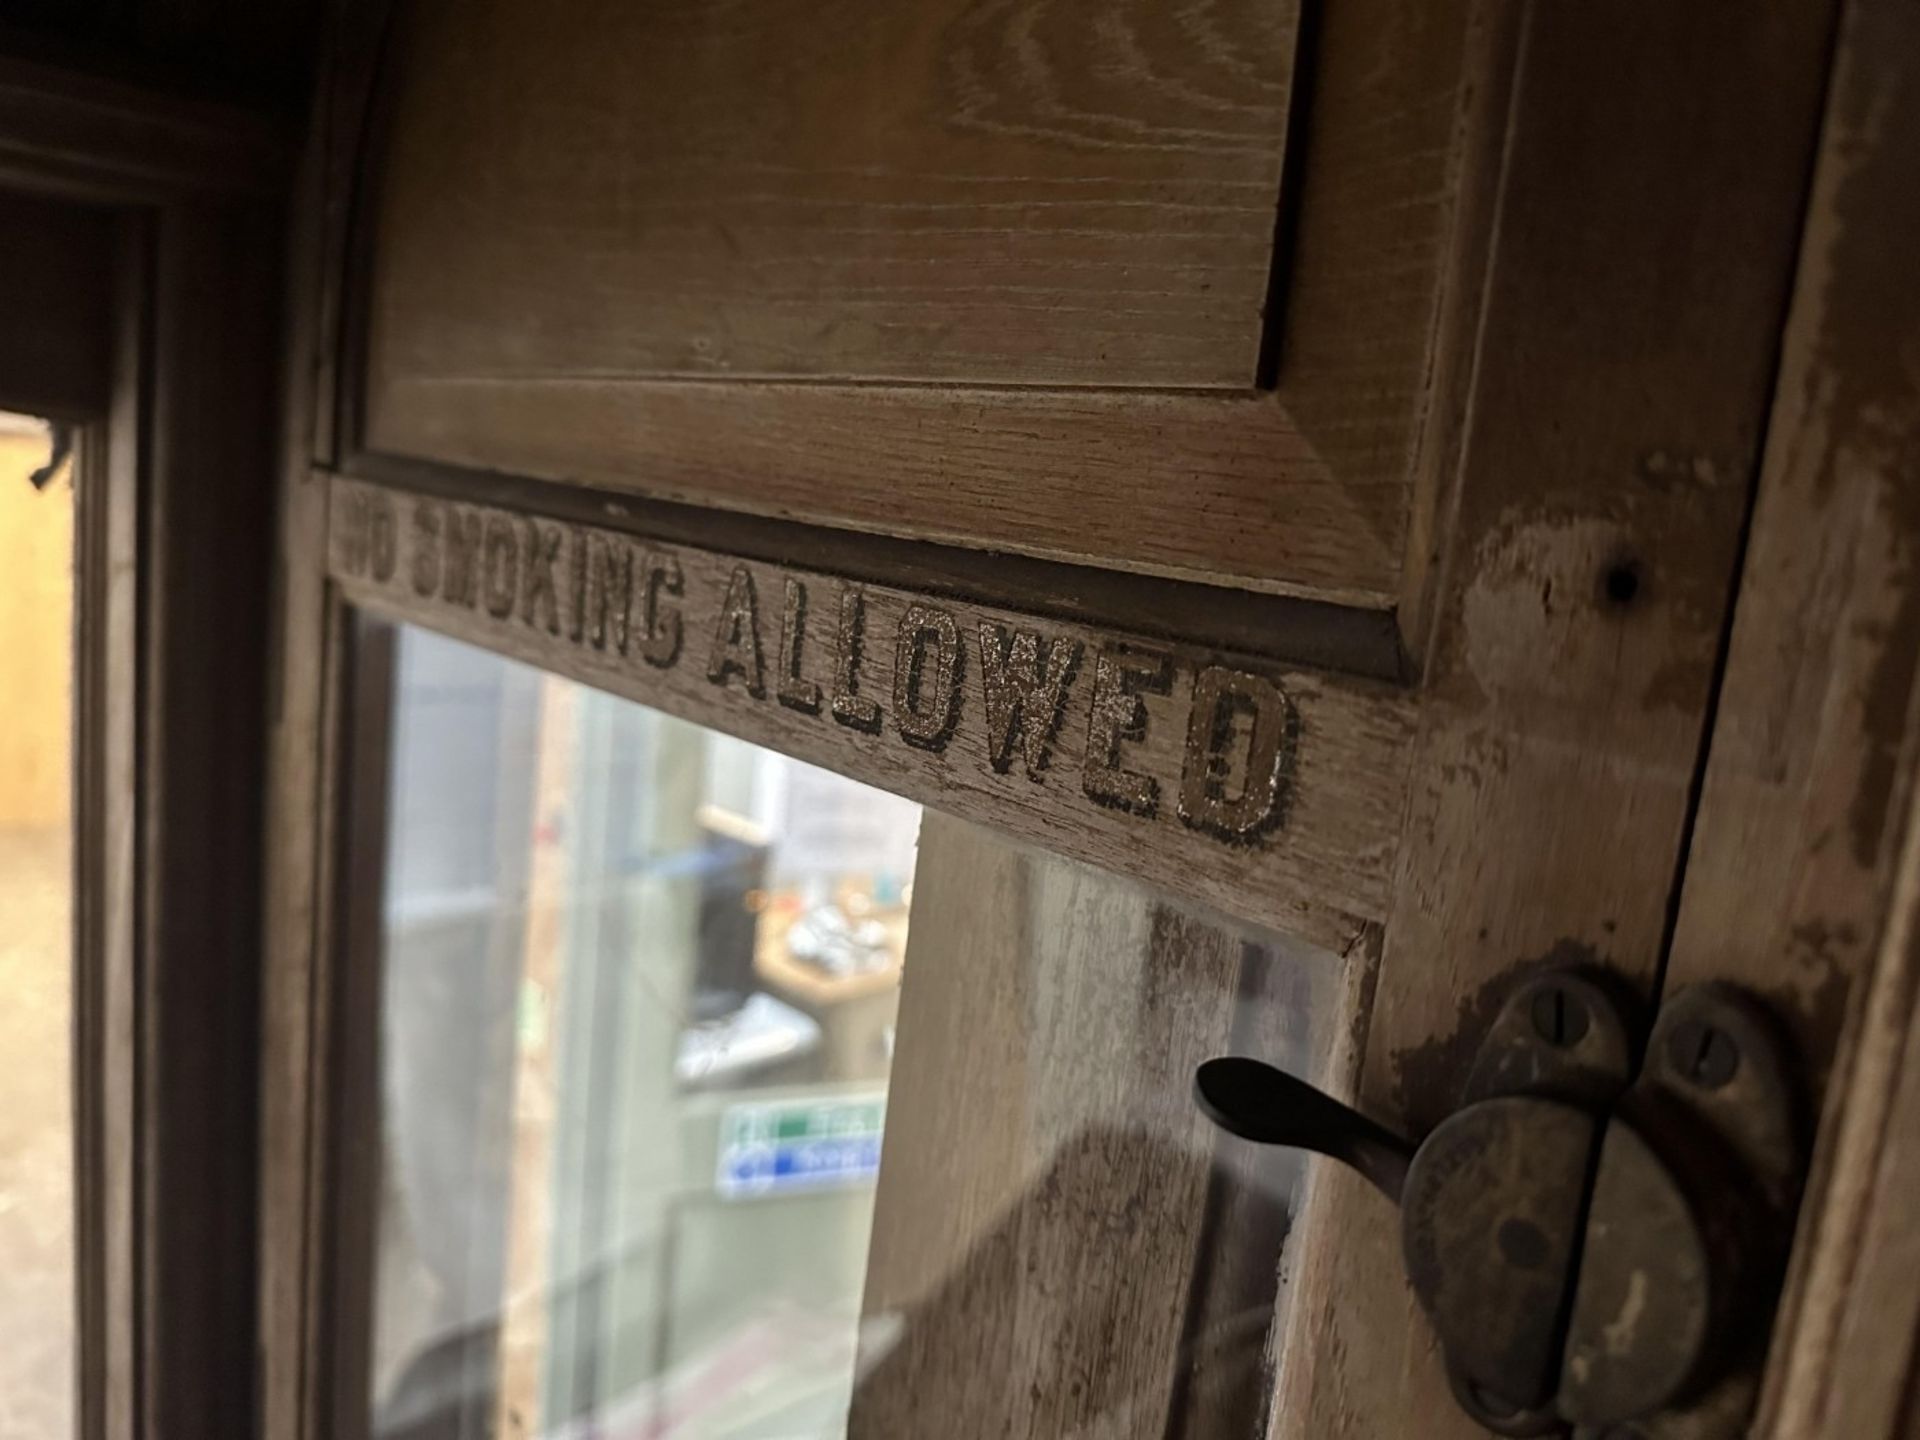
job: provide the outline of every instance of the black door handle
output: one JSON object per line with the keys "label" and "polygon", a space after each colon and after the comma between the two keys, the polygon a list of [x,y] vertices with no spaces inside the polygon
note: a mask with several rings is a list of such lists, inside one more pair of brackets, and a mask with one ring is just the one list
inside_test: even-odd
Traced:
{"label": "black door handle", "polygon": [[[1730,1337],[1776,1283],[1802,1159],[1791,1139],[1793,1086],[1764,1008],[1717,986],[1682,992],[1663,1008],[1637,1082],[1628,1007],[1599,976],[1554,969],[1529,977],[1505,1003],[1483,1040],[1459,1107],[1416,1145],[1310,1084],[1250,1056],[1210,1059],[1194,1072],[1194,1101],[1213,1123],[1248,1142],[1312,1150],[1349,1166],[1399,1207],[1402,1249],[1411,1286],[1438,1331],[1456,1393],[1473,1418],[1507,1436],[1547,1435],[1573,1422],[1585,1434],[1696,1404],[1719,1416],[1709,1393],[1739,1348]],[[1699,1435],[1731,1434],[1715,1421]]]}
{"label": "black door handle", "polygon": [[1194,1097],[1199,1109],[1218,1126],[1236,1136],[1256,1143],[1308,1149],[1351,1166],[1395,1204],[1400,1203],[1415,1148],[1412,1143],[1306,1082],[1259,1060],[1238,1056],[1213,1059],[1201,1064],[1194,1076]]}

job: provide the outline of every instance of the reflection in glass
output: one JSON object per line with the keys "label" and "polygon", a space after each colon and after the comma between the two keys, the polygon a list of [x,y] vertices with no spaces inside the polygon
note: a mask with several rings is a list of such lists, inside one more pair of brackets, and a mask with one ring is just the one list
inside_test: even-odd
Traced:
{"label": "reflection in glass", "polygon": [[396,637],[386,780],[385,851],[377,994],[378,1135],[368,1383],[372,1434],[383,1436],[833,1437],[844,1433],[911,892],[919,807],[812,767],[422,631],[402,629]]}
{"label": "reflection in glass", "polygon": [[913,982],[903,994],[886,1163],[869,1266],[851,1440],[968,1440],[1005,1436],[1208,1440],[1262,1435],[1282,1352],[1284,1249],[1308,1206],[1310,1168],[1302,1152],[1248,1144],[1219,1133],[1192,1104],[1190,1079],[1199,1063],[1221,1054],[1253,1054],[1320,1085],[1335,1085],[1351,975],[1335,956],[1072,859],[1017,845],[987,829],[930,811],[922,831]]}

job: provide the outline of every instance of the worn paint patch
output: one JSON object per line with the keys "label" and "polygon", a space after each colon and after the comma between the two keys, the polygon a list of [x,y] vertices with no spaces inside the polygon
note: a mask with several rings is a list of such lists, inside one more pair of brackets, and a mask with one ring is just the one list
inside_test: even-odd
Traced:
{"label": "worn paint patch", "polygon": [[[1909,170],[1920,149],[1920,113],[1910,72],[1888,66],[1885,84],[1852,86],[1842,97],[1835,123],[1848,142],[1835,148],[1846,168],[1838,181],[1818,257],[1809,262],[1820,286],[1817,334],[1805,405],[1831,443],[1814,480],[1822,497],[1844,492],[1852,482],[1876,487],[1876,525],[1894,601],[1891,610],[1867,623],[1878,652],[1859,697],[1866,750],[1849,816],[1853,855],[1863,867],[1878,864],[1905,745],[1920,653],[1920,577],[1915,568],[1920,542],[1920,309],[1911,280],[1914,246],[1920,239],[1920,190]],[[1891,11],[1862,7],[1855,14],[1860,51],[1904,44],[1904,22]]]}
{"label": "worn paint patch", "polygon": [[[1606,515],[1517,509],[1489,531],[1475,551],[1473,579],[1460,600],[1464,669],[1452,683],[1460,691],[1469,681],[1478,691],[1476,702],[1538,707],[1568,704],[1575,718],[1629,709],[1697,716],[1710,687],[1716,655],[1715,641],[1728,599],[1733,548],[1725,488],[1714,482],[1720,468],[1702,457],[1662,458],[1661,479],[1639,497],[1624,495]],[[1591,676],[1608,674],[1613,705],[1593,706]],[[1689,477],[1677,493],[1667,473],[1675,469]]]}

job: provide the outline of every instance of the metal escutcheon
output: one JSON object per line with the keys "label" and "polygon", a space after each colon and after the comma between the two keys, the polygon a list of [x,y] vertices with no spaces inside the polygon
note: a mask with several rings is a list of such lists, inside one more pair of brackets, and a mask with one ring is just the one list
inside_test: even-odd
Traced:
{"label": "metal escutcheon", "polygon": [[1755,1323],[1777,1290],[1804,1164],[1786,1052],[1763,1006],[1738,991],[1710,985],[1680,993],[1661,1011],[1636,1080],[1630,1007],[1599,975],[1551,969],[1527,978],[1507,1000],[1482,1043],[1461,1106],[1417,1146],[1300,1080],[1243,1056],[1210,1061],[1195,1074],[1196,1101],[1223,1129],[1259,1143],[1304,1147],[1351,1165],[1401,1208],[1402,1246],[1410,1283],[1441,1340],[1453,1389],[1464,1410],[1496,1433],[1525,1437],[1572,1428],[1588,1440],[1630,1432],[1655,1440],[1731,1440],[1744,1424],[1764,1333]]}

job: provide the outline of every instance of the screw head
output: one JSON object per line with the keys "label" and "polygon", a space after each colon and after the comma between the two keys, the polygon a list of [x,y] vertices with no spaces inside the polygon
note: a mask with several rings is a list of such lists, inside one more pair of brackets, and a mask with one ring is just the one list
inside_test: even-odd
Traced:
{"label": "screw head", "polygon": [[1584,1000],[1563,986],[1550,983],[1542,986],[1532,999],[1529,1012],[1536,1035],[1554,1048],[1569,1048],[1579,1043],[1589,1028],[1590,1020]]}
{"label": "screw head", "polygon": [[1739,1046],[1726,1031],[1703,1021],[1694,1020],[1678,1025],[1670,1037],[1667,1046],[1669,1064],[1679,1075],[1703,1089],[1716,1090],[1730,1082],[1740,1068]]}

